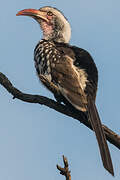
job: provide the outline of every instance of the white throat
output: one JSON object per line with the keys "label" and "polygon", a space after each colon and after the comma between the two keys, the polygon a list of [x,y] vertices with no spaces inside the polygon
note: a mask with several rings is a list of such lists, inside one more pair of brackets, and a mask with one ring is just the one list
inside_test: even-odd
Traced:
{"label": "white throat", "polygon": [[63,26],[63,29],[62,30],[57,32],[58,31],[53,30],[52,27],[47,24],[46,23],[46,22],[41,23],[41,27],[43,31],[43,39],[49,40],[53,40],[52,39],[58,42],[69,43],[71,36],[71,29],[69,23],[66,21]]}

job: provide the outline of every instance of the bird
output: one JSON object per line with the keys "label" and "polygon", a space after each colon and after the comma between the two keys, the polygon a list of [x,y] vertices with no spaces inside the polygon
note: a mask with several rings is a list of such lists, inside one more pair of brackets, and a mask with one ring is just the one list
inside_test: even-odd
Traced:
{"label": "bird", "polygon": [[114,172],[111,157],[106,138],[98,112],[95,103],[96,99],[96,95],[98,87],[98,71],[95,63],[92,57],[89,52],[84,49],[78,47],[70,44],[69,43],[71,36],[71,28],[70,24],[67,19],[61,11],[54,7],[49,6],[45,6],[38,9],[25,9],[20,11],[15,15],[20,16],[27,16],[31,17],[38,22],[42,31],[43,35],[42,39],[39,41],[34,50],[34,62],[36,70],[37,75],[40,80],[45,87],[54,94],[57,101],[64,104],[69,105],[73,108],[86,114],[88,118],[95,133],[99,148],[104,168],[112,175],[114,176]]}

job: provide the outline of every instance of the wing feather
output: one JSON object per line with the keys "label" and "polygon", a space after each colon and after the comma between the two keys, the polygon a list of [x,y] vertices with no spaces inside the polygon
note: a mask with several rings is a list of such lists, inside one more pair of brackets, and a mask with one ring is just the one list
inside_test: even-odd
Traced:
{"label": "wing feather", "polygon": [[73,60],[68,56],[65,56],[64,59],[59,62],[60,63],[55,64],[55,66],[52,71],[53,71],[52,74],[53,79],[55,79],[58,85],[62,95],[75,107],[80,110],[85,111],[86,111],[86,109],[87,99],[85,94],[81,87],[80,80],[79,72],[78,72],[73,64]]}
{"label": "wing feather", "polygon": [[104,167],[113,175],[114,175],[113,167],[111,158],[107,143],[106,139],[102,126],[96,107],[94,101],[94,97],[92,100],[92,98],[88,93],[86,97],[86,95],[82,86],[82,85],[79,72],[75,66],[73,64],[73,59],[68,56],[63,56],[65,57],[58,62],[60,63],[56,63],[53,69],[53,75],[52,73],[53,79],[55,79],[58,86],[62,95],[77,109],[83,111],[88,111],[88,113],[92,127],[95,132],[99,147],[101,156],[103,163]]}

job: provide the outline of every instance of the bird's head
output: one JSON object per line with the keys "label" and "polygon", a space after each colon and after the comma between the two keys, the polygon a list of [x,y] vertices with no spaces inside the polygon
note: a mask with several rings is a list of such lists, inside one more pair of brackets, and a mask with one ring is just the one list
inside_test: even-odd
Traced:
{"label": "bird's head", "polygon": [[71,30],[69,22],[67,20],[64,16],[58,9],[51,7],[45,6],[47,7],[43,7],[38,10],[34,9],[25,9],[20,11],[15,15],[19,16],[21,15],[25,16],[29,16],[33,18],[39,23],[41,28],[43,32],[43,38],[47,40],[55,40],[53,41],[68,43],[70,39],[71,35]]}

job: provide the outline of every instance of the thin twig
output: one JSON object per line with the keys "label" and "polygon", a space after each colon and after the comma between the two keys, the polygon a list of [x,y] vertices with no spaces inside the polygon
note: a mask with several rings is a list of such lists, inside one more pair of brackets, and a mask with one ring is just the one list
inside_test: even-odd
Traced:
{"label": "thin twig", "polygon": [[71,180],[71,174],[70,173],[72,172],[69,171],[69,167],[67,158],[63,155],[64,168],[60,167],[62,166],[57,165],[57,169],[61,172],[59,173],[63,175],[66,177],[66,180]]}
{"label": "thin twig", "polygon": [[[77,120],[82,123],[90,129],[92,130],[91,124],[90,123],[87,119],[86,115],[82,112],[78,111],[73,108],[74,109],[71,109],[67,106],[59,103],[53,100],[43,96],[38,95],[34,95],[28,94],[23,93],[12,85],[12,84],[4,74],[0,72],[0,83],[9,93],[13,95],[13,99],[15,99],[16,98],[25,102],[33,103],[37,103],[43,105],[44,105],[55,110],[57,110],[56,111],[71,117]],[[119,149],[120,149],[120,136],[107,127],[108,126],[103,125],[103,126],[105,133],[106,137],[108,141]]]}

